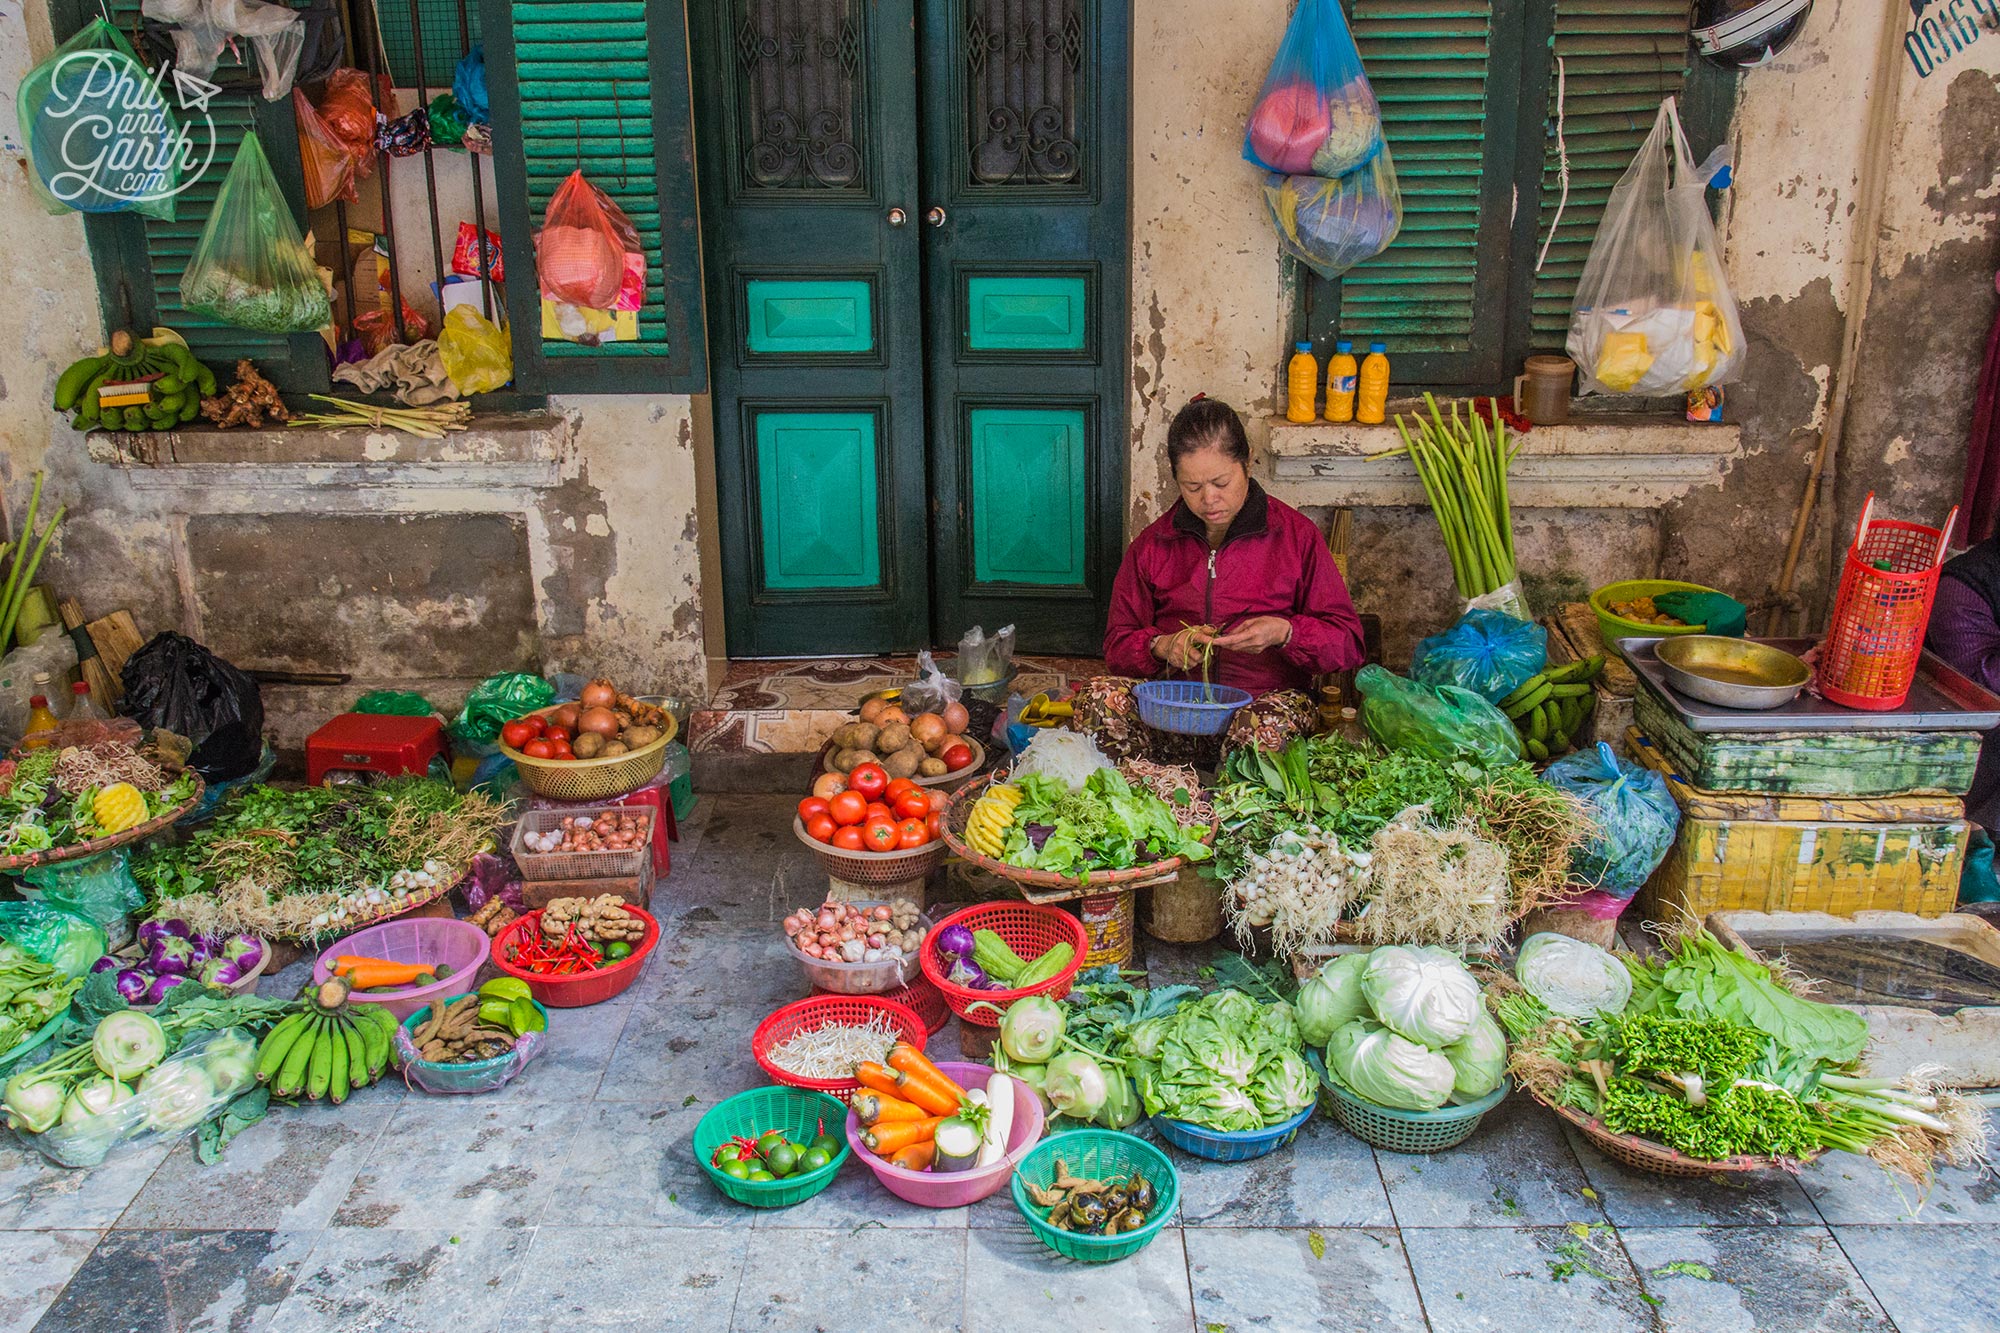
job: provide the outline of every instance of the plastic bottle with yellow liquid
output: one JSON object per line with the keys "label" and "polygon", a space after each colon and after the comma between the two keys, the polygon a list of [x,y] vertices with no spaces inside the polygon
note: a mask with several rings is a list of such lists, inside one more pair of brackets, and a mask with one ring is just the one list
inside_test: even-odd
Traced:
{"label": "plastic bottle with yellow liquid", "polygon": [[1356,420],[1365,424],[1381,424],[1385,422],[1390,375],[1390,363],[1386,353],[1386,344],[1379,341],[1370,342],[1368,354],[1359,366]]}
{"label": "plastic bottle with yellow liquid", "polygon": [[1325,419],[1330,422],[1342,423],[1354,420],[1356,407],[1358,368],[1356,359],[1352,353],[1353,342],[1343,339],[1336,342],[1335,353],[1328,362]]}
{"label": "plastic bottle with yellow liquid", "polygon": [[1288,365],[1287,378],[1288,399],[1287,418],[1292,423],[1307,424],[1316,420],[1315,404],[1318,385],[1318,366],[1309,340],[1295,343],[1295,352]]}

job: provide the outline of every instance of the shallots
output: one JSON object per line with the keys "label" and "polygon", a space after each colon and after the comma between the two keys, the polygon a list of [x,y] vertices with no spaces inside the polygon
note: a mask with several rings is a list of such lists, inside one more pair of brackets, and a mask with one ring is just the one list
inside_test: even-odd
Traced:
{"label": "shallots", "polygon": [[907,900],[876,904],[839,902],[829,899],[815,909],[799,909],[786,917],[782,926],[792,945],[807,957],[829,962],[866,963],[897,961],[916,954],[923,939],[918,908]]}
{"label": "shallots", "polygon": [[552,853],[629,851],[644,844],[650,831],[651,819],[645,812],[616,810],[592,815],[565,816],[557,828],[542,832],[527,831],[522,834],[523,845],[530,851],[545,854]]}

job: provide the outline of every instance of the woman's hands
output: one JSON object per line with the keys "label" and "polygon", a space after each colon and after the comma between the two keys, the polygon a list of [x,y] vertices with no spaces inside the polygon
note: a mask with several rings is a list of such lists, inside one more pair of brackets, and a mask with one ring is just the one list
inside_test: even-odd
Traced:
{"label": "woman's hands", "polygon": [[1193,670],[1199,667],[1206,653],[1207,645],[1215,639],[1215,631],[1209,626],[1195,626],[1157,636],[1151,644],[1152,655],[1174,670]]}
{"label": "woman's hands", "polygon": [[1286,618],[1277,616],[1256,616],[1241,622],[1227,633],[1213,638],[1215,648],[1254,654],[1281,647],[1290,641],[1293,631],[1292,623]]}

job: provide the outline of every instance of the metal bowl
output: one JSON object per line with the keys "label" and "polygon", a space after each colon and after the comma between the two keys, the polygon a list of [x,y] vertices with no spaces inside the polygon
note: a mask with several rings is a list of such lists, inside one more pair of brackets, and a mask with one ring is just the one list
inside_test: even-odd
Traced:
{"label": "metal bowl", "polygon": [[1804,661],[1782,650],[1749,640],[1709,635],[1692,635],[1661,639],[1654,649],[1669,684],[1680,693],[1723,707],[1744,710],[1766,710],[1780,707],[1795,699],[1811,677]]}

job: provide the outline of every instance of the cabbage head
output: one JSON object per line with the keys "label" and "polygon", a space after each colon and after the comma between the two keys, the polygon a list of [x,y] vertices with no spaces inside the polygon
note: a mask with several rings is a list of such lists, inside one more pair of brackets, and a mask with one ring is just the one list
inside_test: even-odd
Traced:
{"label": "cabbage head", "polygon": [[1414,1111],[1430,1111],[1442,1106],[1452,1093],[1456,1074],[1450,1060],[1369,1020],[1355,1020],[1335,1032],[1326,1051],[1329,1072],[1360,1099],[1385,1107]]}
{"label": "cabbage head", "polygon": [[1336,1029],[1357,1018],[1371,1016],[1361,990],[1361,978],[1371,956],[1365,951],[1340,956],[1300,987],[1295,1006],[1300,1033],[1305,1045],[1322,1048]]}
{"label": "cabbage head", "polygon": [[1468,1031],[1482,1008],[1480,988],[1457,955],[1443,949],[1427,946],[1388,946],[1372,950],[1361,984],[1362,992],[1378,1021],[1400,1036],[1436,1051],[1457,1040]]}
{"label": "cabbage head", "polygon": [[1482,1008],[1473,1025],[1464,1036],[1441,1051],[1455,1071],[1451,1100],[1458,1105],[1481,1099],[1499,1086],[1504,1075],[1507,1053],[1505,1036],[1496,1021]]}
{"label": "cabbage head", "polygon": [[1317,1077],[1305,1059],[1294,1051],[1282,1051],[1268,1056],[1260,1067],[1251,1094],[1266,1126],[1283,1122],[1315,1102],[1318,1091]]}
{"label": "cabbage head", "polygon": [[1516,958],[1515,976],[1527,992],[1556,1013],[1581,1019],[1623,1012],[1633,990],[1631,974],[1618,958],[1594,944],[1552,932],[1540,932],[1523,942]]}

